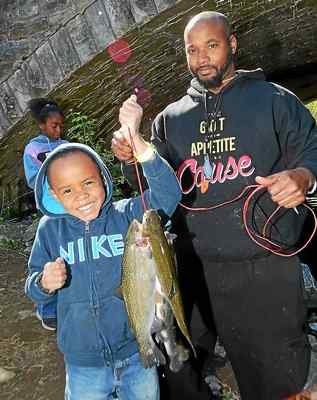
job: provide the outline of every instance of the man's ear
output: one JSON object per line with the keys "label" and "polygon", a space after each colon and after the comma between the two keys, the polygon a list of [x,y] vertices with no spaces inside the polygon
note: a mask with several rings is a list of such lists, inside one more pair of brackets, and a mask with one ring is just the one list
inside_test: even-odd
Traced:
{"label": "man's ear", "polygon": [[233,34],[231,34],[229,39],[230,43],[231,50],[233,55],[235,55],[237,50],[237,44],[238,46],[236,36]]}

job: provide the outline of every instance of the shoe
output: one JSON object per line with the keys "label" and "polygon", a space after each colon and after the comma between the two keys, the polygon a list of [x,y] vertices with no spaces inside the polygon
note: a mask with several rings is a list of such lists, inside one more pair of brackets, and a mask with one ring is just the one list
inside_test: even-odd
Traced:
{"label": "shoe", "polygon": [[47,330],[52,331],[56,331],[57,327],[57,318],[55,317],[50,317],[42,318],[37,309],[36,314],[36,316],[41,322],[42,327]]}

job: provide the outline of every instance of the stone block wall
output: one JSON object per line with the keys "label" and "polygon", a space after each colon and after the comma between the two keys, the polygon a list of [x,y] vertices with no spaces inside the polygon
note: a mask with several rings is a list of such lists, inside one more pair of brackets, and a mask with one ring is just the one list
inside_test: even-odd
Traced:
{"label": "stone block wall", "polygon": [[48,0],[44,1],[32,0],[2,0],[0,6],[0,138],[19,120],[26,110],[27,103],[30,98],[46,95],[50,91],[61,81],[79,67],[87,62],[117,37],[119,37],[136,25],[144,23],[157,14],[175,4],[177,0]]}

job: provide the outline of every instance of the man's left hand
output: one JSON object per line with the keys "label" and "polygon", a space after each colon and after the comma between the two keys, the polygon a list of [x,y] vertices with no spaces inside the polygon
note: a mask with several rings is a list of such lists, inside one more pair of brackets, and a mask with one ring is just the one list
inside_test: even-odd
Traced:
{"label": "man's left hand", "polygon": [[293,208],[301,204],[305,201],[306,193],[313,184],[315,179],[312,173],[306,168],[300,168],[302,167],[290,170],[286,170],[266,177],[257,176],[255,180],[257,183],[266,187],[271,196],[272,200],[280,206],[287,208]]}

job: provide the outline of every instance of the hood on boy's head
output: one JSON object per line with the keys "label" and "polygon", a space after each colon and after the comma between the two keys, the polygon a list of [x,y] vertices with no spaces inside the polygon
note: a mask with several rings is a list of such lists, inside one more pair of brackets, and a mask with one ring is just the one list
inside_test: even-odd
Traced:
{"label": "hood on boy's head", "polygon": [[78,143],[66,143],[59,146],[51,152],[45,160],[40,169],[37,176],[34,189],[37,208],[45,215],[53,217],[70,215],[65,210],[61,203],[54,197],[50,190],[47,175],[48,166],[53,158],[55,159],[56,155],[61,155],[66,152],[78,150],[86,154],[95,161],[101,172],[104,181],[106,193],[106,198],[104,204],[104,206],[110,203],[112,196],[112,190],[113,186],[110,172],[98,154],[93,149],[86,145]]}

